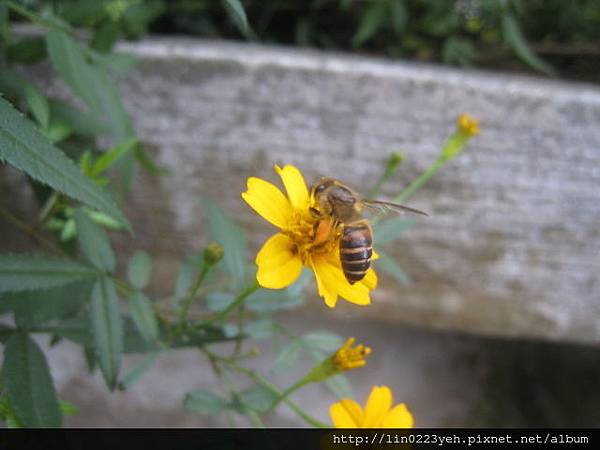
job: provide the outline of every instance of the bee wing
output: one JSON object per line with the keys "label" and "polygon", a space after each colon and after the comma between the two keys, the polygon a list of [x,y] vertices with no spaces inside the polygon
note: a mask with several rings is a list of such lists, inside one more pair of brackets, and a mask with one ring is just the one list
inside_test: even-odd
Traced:
{"label": "bee wing", "polygon": [[362,202],[367,208],[376,210],[380,212],[384,212],[386,213],[391,211],[398,212],[408,212],[421,215],[428,216],[428,214],[424,212],[417,209],[412,208],[398,204],[390,202],[375,200],[362,200]]}

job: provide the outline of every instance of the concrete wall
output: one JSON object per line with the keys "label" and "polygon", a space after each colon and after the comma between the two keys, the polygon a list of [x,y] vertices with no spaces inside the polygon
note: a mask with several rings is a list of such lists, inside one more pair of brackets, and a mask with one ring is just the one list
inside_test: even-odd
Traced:
{"label": "concrete wall", "polygon": [[[396,194],[435,158],[458,113],[466,111],[482,120],[482,134],[410,203],[432,214],[389,250],[413,278],[413,285],[403,287],[384,277],[368,309],[342,304],[332,312],[316,297],[298,314],[282,317],[298,333],[322,328],[357,337],[375,349],[367,367],[351,375],[357,400],[363,401],[372,384],[390,384],[398,400],[408,402],[420,426],[490,425],[509,426],[591,426],[598,421],[596,378],[599,371],[597,349],[484,339],[429,331],[433,328],[509,337],[529,337],[597,343],[600,339],[599,303],[600,197],[600,90],[595,87],[528,78],[314,52],[192,40],[154,38],[120,47],[141,59],[135,73],[121,84],[124,100],[139,133],[159,162],[173,171],[173,175],[159,178],[139,174],[127,208],[137,234],[114,236],[124,260],[133,249],[144,248],[157,257],[152,288],[157,294],[169,292],[182,255],[207,243],[200,197],[213,197],[251,231],[254,251],[272,231],[239,198],[247,177],[255,174],[275,181],[272,164],[296,163],[311,179],[321,174],[334,175],[364,191],[376,180],[390,151],[404,150],[409,158],[384,191],[384,198]],[[192,389],[216,387],[209,365],[194,350],[173,352],[161,357],[149,373],[128,391],[109,395],[98,373],[90,377],[79,349],[65,342],[47,352],[60,395],[78,405],[82,413],[68,420],[68,425],[180,426],[227,425],[223,417],[207,419],[181,411],[182,396]],[[0,171],[2,200],[23,218],[36,215],[33,200],[20,175],[10,169]],[[323,386],[314,386],[293,397],[312,414],[327,421],[327,408],[334,398]],[[25,236],[2,222],[3,248],[23,252],[33,245]],[[27,74],[59,93],[67,92],[43,67]],[[272,425],[304,425],[284,407],[267,422]],[[262,371],[272,359],[266,342],[264,356],[250,363]],[[283,386],[289,385],[296,375],[287,373],[273,380]],[[137,357],[127,357],[124,366],[131,367]]]}
{"label": "concrete wall", "polygon": [[155,286],[163,286],[173,279],[174,261],[189,248],[200,248],[205,239],[199,198],[214,197],[253,233],[255,249],[272,231],[239,199],[248,175],[262,176],[275,181],[272,164],[294,163],[311,179],[322,174],[335,176],[363,191],[372,185],[391,151],[402,149],[409,156],[396,178],[385,187],[383,197],[391,197],[426,168],[436,156],[457,115],[466,111],[480,119],[482,132],[457,159],[411,200],[411,204],[432,214],[389,250],[414,280],[412,286],[399,286],[385,276],[370,308],[362,309],[350,305],[326,312],[317,297],[311,305],[316,311],[340,318],[368,316],[402,323],[502,336],[520,336],[591,342],[600,340],[600,90],[593,86],[508,75],[283,48],[179,39],[155,38],[120,46],[141,59],[136,72],[123,83],[124,100],[135,121],[137,131],[163,165],[171,169],[175,175],[158,179],[146,177],[133,189],[129,212],[136,226],[138,243],[160,256],[163,270]]}

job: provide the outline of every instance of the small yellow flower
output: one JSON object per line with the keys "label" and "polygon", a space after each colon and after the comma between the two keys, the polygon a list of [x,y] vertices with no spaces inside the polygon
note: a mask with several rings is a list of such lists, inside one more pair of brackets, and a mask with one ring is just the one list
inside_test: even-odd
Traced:
{"label": "small yellow flower", "polygon": [[480,130],[479,127],[479,121],[475,119],[468,114],[463,112],[457,119],[457,126],[458,130],[468,136],[474,136],[478,134]]}
{"label": "small yellow flower", "polygon": [[364,410],[356,401],[349,399],[343,399],[339,402],[334,404],[330,407],[330,414],[334,427],[339,428],[412,428],[414,425],[414,420],[412,415],[404,403],[392,407],[392,393],[388,386],[374,386],[365,405]]}
{"label": "small yellow flower", "polygon": [[344,371],[354,369],[366,365],[365,357],[371,353],[371,349],[361,344],[352,347],[355,341],[355,338],[349,338],[341,348],[337,350],[333,357],[336,368],[340,371]]}
{"label": "small yellow flower", "polygon": [[315,233],[317,221],[309,211],[311,201],[308,189],[301,172],[295,166],[287,165],[282,168],[275,166],[275,170],[281,178],[287,193],[287,197],[274,185],[260,178],[250,177],[247,181],[247,191],[242,194],[242,198],[263,218],[281,230],[268,239],[256,256],[257,272],[257,281],[263,288],[280,289],[291,285],[299,276],[303,266],[310,268],[315,274],[319,294],[329,307],[335,307],[338,296],[352,303],[365,306],[370,303],[370,291],[377,286],[377,276],[371,268],[362,280],[352,285],[347,281],[342,271],[339,254],[339,231],[326,241],[315,244]]}

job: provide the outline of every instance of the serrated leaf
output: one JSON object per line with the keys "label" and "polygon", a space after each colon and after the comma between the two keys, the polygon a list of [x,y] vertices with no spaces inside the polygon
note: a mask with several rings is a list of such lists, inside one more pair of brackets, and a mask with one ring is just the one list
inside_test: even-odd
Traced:
{"label": "serrated leaf", "polygon": [[301,339],[303,344],[311,348],[319,350],[326,352],[333,352],[340,348],[343,345],[344,341],[340,336],[330,332],[324,331],[318,331],[305,334]]}
{"label": "serrated leaf", "polygon": [[121,158],[136,148],[139,142],[137,138],[129,138],[119,144],[110,150],[102,154],[93,164],[90,173],[90,175],[94,177],[100,175],[117,162]]}
{"label": "serrated leaf", "polygon": [[55,189],[92,207],[111,215],[130,228],[129,223],[109,194],[97,186],[80,172],[78,167],[57,148],[53,146],[47,138],[37,130],[34,124],[14,109],[10,103],[0,97],[0,161],[5,161],[28,174],[31,178],[46,184]]}
{"label": "serrated leaf", "polygon": [[242,290],[245,285],[246,240],[244,232],[225,214],[226,213],[210,201],[206,200],[203,205],[208,219],[212,238],[224,247],[224,255],[223,259],[225,267],[234,280],[234,289]]}
{"label": "serrated leaf", "polygon": [[378,247],[381,245],[394,241],[401,237],[402,233],[413,226],[416,222],[415,220],[402,218],[391,218],[377,223],[373,228],[373,233],[374,241]]}
{"label": "serrated leaf", "polygon": [[189,393],[185,396],[184,403],[184,408],[187,410],[202,414],[212,415],[223,411],[224,410],[229,408],[229,403],[223,398],[211,392],[204,390],[197,390]]}
{"label": "serrated leaf", "polygon": [[282,347],[278,354],[275,357],[273,361],[272,371],[275,373],[280,373],[290,369],[297,363],[299,358],[302,347],[302,341],[298,339],[292,339],[289,343]]}
{"label": "serrated leaf", "polygon": [[242,34],[246,34],[248,31],[248,23],[246,14],[243,6],[239,0],[222,0],[222,3],[227,13],[232,21],[240,31]]}
{"label": "serrated leaf", "polygon": [[110,125],[110,131],[113,138],[119,142],[133,135],[133,129],[129,118],[123,106],[117,89],[104,67],[91,64],[87,59],[79,43],[64,32],[57,29],[50,29],[46,37],[48,52],[55,68],[73,91],[88,107],[99,121]]}
{"label": "serrated leaf", "polygon": [[16,322],[21,325],[31,326],[40,325],[56,319],[61,319],[74,312],[80,307],[80,305],[89,299],[92,283],[89,281],[80,281],[66,285],[43,290],[14,292],[0,294],[0,313],[4,313],[10,311],[14,313]]}
{"label": "serrated leaf", "polygon": [[66,285],[78,281],[95,278],[99,275],[96,270],[76,262],[52,257],[43,257],[21,254],[0,254],[0,292],[13,292],[34,290]]}
{"label": "serrated leaf", "polygon": [[26,84],[24,88],[25,99],[29,108],[29,109],[42,128],[47,128],[49,123],[49,106],[46,97],[43,96],[39,90],[30,84]]}
{"label": "serrated leaf", "polygon": [[376,262],[376,266],[384,271],[390,275],[395,279],[402,284],[407,285],[411,284],[411,280],[407,273],[391,258],[386,254],[380,251],[378,251],[379,257]]}
{"label": "serrated leaf", "polygon": [[83,208],[79,208],[75,211],[74,218],[77,229],[77,237],[80,248],[91,263],[98,268],[109,272],[113,272],[115,268],[115,256],[109,239],[105,231],[91,220]]}
{"label": "serrated leaf", "polygon": [[126,390],[141,378],[152,366],[156,360],[163,350],[157,350],[147,355],[136,365],[131,370],[122,380],[119,384],[119,389]]}
{"label": "serrated leaf", "polygon": [[26,333],[15,333],[8,340],[5,345],[2,373],[2,382],[7,394],[20,422],[27,427],[61,427],[62,419],[58,401],[51,376],[45,356],[38,346]]}
{"label": "serrated leaf", "polygon": [[93,136],[107,133],[108,127],[104,124],[100,123],[94,119],[94,117],[82,110],[74,107],[63,101],[55,99],[50,99],[49,102],[51,117],[58,122],[63,123],[69,123],[75,133],[85,136]]}
{"label": "serrated leaf", "polygon": [[376,34],[385,23],[387,16],[387,2],[379,1],[370,4],[366,12],[362,17],[357,31],[352,39],[352,46],[359,46]]}
{"label": "serrated leaf", "polygon": [[505,43],[510,46],[520,59],[534,69],[551,76],[556,76],[556,72],[554,68],[534,53],[530,48],[522,33],[519,25],[516,19],[510,14],[508,13],[503,15],[502,20],[502,30]]}
{"label": "serrated leaf", "polygon": [[127,276],[131,285],[137,289],[143,289],[147,284],[149,282],[152,270],[152,261],[150,255],[146,252],[142,251],[138,251],[134,253],[129,261],[127,268]]}
{"label": "serrated leaf", "polygon": [[152,302],[141,292],[135,292],[130,296],[128,300],[131,316],[140,334],[148,341],[157,341],[159,334],[158,323],[155,314]]}
{"label": "serrated leaf", "polygon": [[113,282],[107,278],[103,278],[95,283],[92,293],[90,313],[95,352],[101,370],[107,384],[111,390],[116,388],[123,349],[123,327],[119,307],[119,300]]}
{"label": "serrated leaf", "polygon": [[245,409],[249,409],[260,414],[268,411],[278,399],[278,396],[272,391],[261,385],[258,385],[240,392],[237,400],[241,404],[239,409],[242,414],[245,414]]}

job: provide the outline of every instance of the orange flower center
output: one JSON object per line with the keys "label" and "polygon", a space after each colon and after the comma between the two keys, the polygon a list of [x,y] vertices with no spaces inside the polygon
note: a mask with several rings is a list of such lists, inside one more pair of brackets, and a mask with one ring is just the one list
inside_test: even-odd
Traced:
{"label": "orange flower center", "polygon": [[292,218],[289,222],[287,226],[282,232],[291,239],[294,245],[296,253],[301,259],[304,265],[309,265],[310,259],[312,255],[317,255],[328,254],[334,251],[338,246],[340,234],[338,230],[332,230],[325,237],[319,227],[319,220],[315,218],[307,211],[299,210],[295,210]]}

